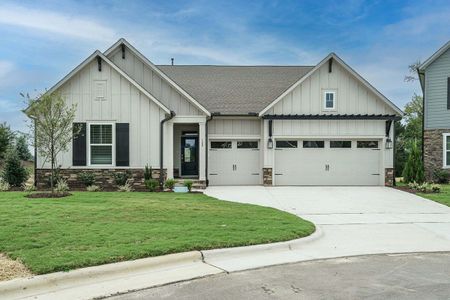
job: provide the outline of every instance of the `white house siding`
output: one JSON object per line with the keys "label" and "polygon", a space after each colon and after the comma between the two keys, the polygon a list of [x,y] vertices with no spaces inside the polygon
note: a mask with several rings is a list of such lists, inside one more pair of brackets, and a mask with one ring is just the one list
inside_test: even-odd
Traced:
{"label": "white house siding", "polygon": [[261,135],[261,119],[235,118],[231,119],[227,118],[213,118],[208,124],[208,134],[210,137],[229,136],[237,136],[235,137],[244,136],[257,136]]}
{"label": "white house siding", "polygon": [[[326,63],[288,94],[269,110],[266,114],[393,114],[395,113],[384,101],[380,99],[352,75],[339,64],[335,62],[332,66],[332,72],[330,73],[328,67],[328,63]],[[323,90],[333,90],[337,91],[336,110],[330,111],[323,110]]]}
{"label": "white house siding", "polygon": [[200,110],[155,72],[143,61],[133,53],[129,49],[125,47],[125,59],[122,58],[122,53],[121,48],[111,53],[108,57],[110,59],[120,68],[166,106],[171,110],[175,111],[177,115],[205,115]]}
{"label": "white house siding", "polygon": [[446,129],[450,128],[450,110],[447,109],[447,78],[450,77],[450,49],[449,49],[428,66],[425,71],[425,129]]}
{"label": "white house siding", "polygon": [[[165,112],[151,100],[143,94],[133,85],[105,62],[102,63],[102,71],[99,73],[96,59],[75,75],[58,90],[66,99],[69,106],[73,104],[77,104],[75,122],[85,122],[108,121],[115,123],[130,123],[130,167],[142,167],[148,164],[159,169],[159,130],[160,122],[165,116]],[[95,100],[95,93],[94,84],[97,79],[106,82],[106,96],[104,101]],[[70,143],[69,150],[58,157],[58,163],[64,168],[72,167],[72,147]],[[38,157],[37,167],[42,168],[42,159]]]}

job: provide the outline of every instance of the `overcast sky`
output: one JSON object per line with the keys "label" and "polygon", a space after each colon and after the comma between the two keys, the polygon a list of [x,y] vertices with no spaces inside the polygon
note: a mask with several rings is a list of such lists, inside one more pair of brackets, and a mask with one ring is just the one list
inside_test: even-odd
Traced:
{"label": "overcast sky", "polygon": [[408,73],[407,66],[418,60],[424,60],[450,39],[450,1],[369,1],[347,0],[325,1],[166,1],[72,1],[51,0],[47,1],[0,1],[0,122],[8,122],[14,130],[25,130],[24,117],[20,110],[24,105],[18,93],[40,91],[52,86],[96,49],[104,51],[120,37],[124,37],[156,64],[168,64],[173,56],[176,64],[198,64],[253,65],[257,64],[306,65],[315,65],[330,52],[335,52],[366,79],[401,108],[408,102],[414,92],[420,93],[419,83],[404,83],[404,76]]}

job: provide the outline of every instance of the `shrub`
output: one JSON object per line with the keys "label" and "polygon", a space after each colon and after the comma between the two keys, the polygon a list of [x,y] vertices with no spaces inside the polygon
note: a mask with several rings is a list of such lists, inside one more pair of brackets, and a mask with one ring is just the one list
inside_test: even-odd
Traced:
{"label": "shrub", "polygon": [[174,190],[173,189],[176,183],[176,180],[172,179],[167,179],[165,182],[165,187],[170,190]]}
{"label": "shrub", "polygon": [[413,181],[420,183],[424,182],[424,174],[422,161],[421,156],[418,145],[416,140],[410,144],[409,154],[403,171],[404,182],[408,183]]}
{"label": "shrub", "polygon": [[133,189],[131,185],[131,182],[128,180],[127,180],[124,185],[119,185],[118,188],[118,192],[129,192],[133,191]]}
{"label": "shrub", "polygon": [[148,163],[145,167],[144,172],[144,180],[147,181],[152,179],[152,168],[148,166]]}
{"label": "shrub", "polygon": [[69,187],[67,183],[64,179],[59,179],[56,185],[55,190],[56,192],[60,193],[64,193],[69,191]]}
{"label": "shrub", "polygon": [[159,185],[159,182],[157,180],[153,179],[147,179],[149,180],[145,180],[145,184],[149,191],[151,192],[155,192],[157,189]]}
{"label": "shrub", "polygon": [[93,184],[88,186],[87,185],[86,190],[89,192],[98,192],[102,190],[101,187]]}
{"label": "shrub", "polygon": [[9,190],[11,187],[9,183],[5,181],[1,178],[0,179],[0,192],[4,192]]}
{"label": "shrub", "polygon": [[21,187],[27,180],[29,175],[27,171],[23,166],[16,152],[17,151],[8,151],[2,176],[4,181],[6,181],[10,186]]}
{"label": "shrub", "polygon": [[426,193],[430,191],[431,189],[431,187],[429,183],[424,183],[420,184],[417,188],[418,191],[424,193]]}
{"label": "shrub", "polygon": [[[56,186],[57,182],[61,180],[62,178],[62,176],[60,174],[60,170],[61,166],[58,166],[58,167],[54,169],[53,184],[53,186]],[[51,187],[51,177],[50,175],[47,179],[47,183],[48,187]]]}
{"label": "shrub", "polygon": [[441,189],[441,186],[437,184],[432,184],[431,187],[432,192],[435,193],[440,193]]}
{"label": "shrub", "polygon": [[450,174],[445,170],[441,169],[436,169],[435,171],[434,169],[433,176],[434,180],[436,183],[445,184],[449,182],[449,178]]}
{"label": "shrub", "polygon": [[187,180],[185,181],[184,182],[184,186],[187,187],[188,191],[191,192],[193,184],[193,181],[191,180]]}
{"label": "shrub", "polygon": [[90,172],[83,172],[79,174],[78,173],[78,177],[80,181],[82,181],[85,186],[88,187],[94,184],[95,182],[95,177],[94,173]]}
{"label": "shrub", "polygon": [[130,178],[131,176],[131,172],[129,171],[125,171],[127,172],[120,172],[114,173],[114,180],[116,185],[119,186],[124,186]]}
{"label": "shrub", "polygon": [[36,191],[36,187],[33,185],[25,185],[24,188],[24,192],[28,193],[32,193],[32,192]]}
{"label": "shrub", "polygon": [[417,182],[413,181],[413,182],[408,183],[408,187],[411,189],[416,190],[418,189],[419,185]]}

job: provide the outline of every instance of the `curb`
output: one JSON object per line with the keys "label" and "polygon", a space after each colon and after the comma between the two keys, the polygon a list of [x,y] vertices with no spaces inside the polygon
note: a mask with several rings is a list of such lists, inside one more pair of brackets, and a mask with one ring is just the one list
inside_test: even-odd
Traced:
{"label": "curb", "polygon": [[0,299],[18,299],[40,295],[50,292],[65,289],[75,288],[87,284],[92,284],[94,280],[105,281],[112,280],[127,276],[127,274],[143,274],[154,271],[164,269],[168,269],[175,266],[187,265],[195,263],[202,263],[202,254],[198,251],[187,252],[147,258],[84,268],[66,272],[59,272],[25,278],[20,278],[0,283]]}

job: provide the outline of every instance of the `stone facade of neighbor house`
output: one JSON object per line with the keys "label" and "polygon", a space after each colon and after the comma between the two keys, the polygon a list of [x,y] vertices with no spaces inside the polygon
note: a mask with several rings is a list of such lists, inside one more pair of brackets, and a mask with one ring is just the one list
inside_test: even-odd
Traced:
{"label": "stone facade of neighbor house", "polygon": [[[61,93],[68,105],[76,105],[74,125],[80,128],[80,134],[74,137],[68,150],[58,155],[57,160],[61,174],[73,189],[85,189],[78,177],[79,173],[85,171],[94,172],[98,185],[107,190],[115,190],[114,173],[129,171],[132,175],[132,184],[135,190],[144,190],[143,172],[146,165],[154,170],[154,177],[158,178],[157,170],[165,169],[164,179],[192,180],[197,188],[209,185],[340,185],[381,186],[392,183],[391,173],[394,163],[394,150],[389,146],[394,134],[393,121],[400,120],[403,112],[334,53],[328,55],[314,66],[222,66],[200,65],[155,65],[124,39],[120,39],[105,52],[96,51],[48,91]],[[47,187],[49,168],[43,158],[37,155],[36,164],[36,183],[40,190]]]}
{"label": "stone facade of neighbor house", "polygon": [[450,169],[450,40],[424,62],[418,69],[419,77],[424,97],[424,126],[423,145],[424,149],[423,157],[426,180],[431,181],[436,179],[433,174],[438,170],[445,170]]}

